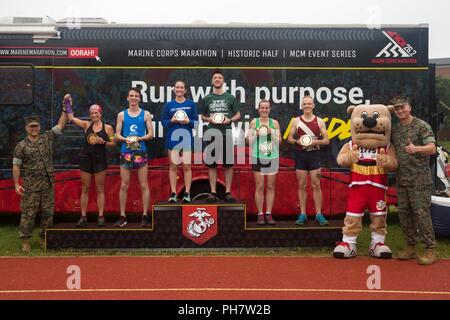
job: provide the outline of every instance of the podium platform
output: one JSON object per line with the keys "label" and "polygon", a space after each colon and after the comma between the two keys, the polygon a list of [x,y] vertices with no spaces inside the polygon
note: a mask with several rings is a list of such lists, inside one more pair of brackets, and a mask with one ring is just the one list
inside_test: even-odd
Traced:
{"label": "podium platform", "polygon": [[232,204],[219,202],[215,204],[193,203],[189,205],[161,203],[152,206],[151,227],[141,227],[139,223],[141,216],[128,217],[129,224],[125,227],[114,227],[114,221],[109,222],[103,227],[99,227],[94,223],[88,224],[87,228],[78,228],[73,224],[62,223],[46,230],[46,250],[71,249],[146,248],[161,249],[210,248],[312,247],[324,246],[333,247],[342,237],[343,220],[330,220],[329,226],[321,226],[314,220],[309,221],[303,226],[295,226],[295,216],[290,220],[279,220],[275,214],[276,225],[256,225],[256,215],[247,215],[245,204],[240,203]]}

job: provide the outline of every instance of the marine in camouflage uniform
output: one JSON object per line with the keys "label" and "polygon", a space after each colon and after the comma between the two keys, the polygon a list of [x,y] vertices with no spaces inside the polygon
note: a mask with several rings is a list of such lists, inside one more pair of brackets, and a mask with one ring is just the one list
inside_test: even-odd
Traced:
{"label": "marine in camouflage uniform", "polygon": [[[397,151],[398,165],[397,178],[398,208],[398,212],[402,230],[408,247],[414,247],[417,243],[420,237],[427,249],[435,249],[437,245],[431,219],[430,212],[432,185],[433,185],[429,163],[430,157],[422,151],[408,152],[408,148],[420,147],[436,143],[432,130],[429,124],[413,116],[411,123],[399,123],[393,127],[391,140]],[[407,107],[411,108],[407,100],[398,97],[393,99],[394,109],[397,116],[402,120],[399,108]]]}
{"label": "marine in camouflage uniform", "polygon": [[[21,205],[21,218],[19,230],[20,238],[24,240],[31,238],[36,216],[39,211],[41,212],[41,225],[40,236],[42,240],[45,236],[45,229],[52,226],[53,221],[54,199],[54,193],[53,189],[54,181],[53,156],[53,146],[54,138],[61,134],[67,119],[66,115],[63,113],[60,118],[57,125],[50,130],[46,131],[42,134],[39,133],[40,128],[39,117],[27,117],[26,122],[27,137],[19,142],[15,148],[13,156],[13,173],[15,184],[16,193],[22,196]],[[23,188],[19,183],[19,176],[23,176]]]}

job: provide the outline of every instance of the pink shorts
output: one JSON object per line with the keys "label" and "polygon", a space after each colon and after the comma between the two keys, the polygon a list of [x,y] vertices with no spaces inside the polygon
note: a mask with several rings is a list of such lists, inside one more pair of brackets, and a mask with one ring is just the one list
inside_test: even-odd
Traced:
{"label": "pink shorts", "polygon": [[386,190],[381,188],[370,185],[357,185],[349,188],[348,196],[347,209],[346,215],[358,217],[364,216],[365,209],[368,209],[371,215],[387,215]]}

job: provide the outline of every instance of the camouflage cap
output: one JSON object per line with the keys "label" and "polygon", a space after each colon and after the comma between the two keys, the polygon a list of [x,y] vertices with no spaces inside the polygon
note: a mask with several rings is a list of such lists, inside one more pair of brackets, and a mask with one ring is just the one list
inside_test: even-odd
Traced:
{"label": "camouflage cap", "polygon": [[391,103],[394,107],[398,106],[402,106],[407,104],[410,105],[409,98],[402,96],[395,96],[392,100],[391,98]]}
{"label": "camouflage cap", "polygon": [[27,117],[25,118],[26,124],[27,126],[33,124],[41,125],[40,124],[40,118],[37,116],[29,116],[31,117]]}

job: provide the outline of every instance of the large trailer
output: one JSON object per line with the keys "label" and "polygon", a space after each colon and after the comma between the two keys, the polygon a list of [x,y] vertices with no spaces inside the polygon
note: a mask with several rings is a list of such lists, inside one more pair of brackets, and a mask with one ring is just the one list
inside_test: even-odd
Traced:
{"label": "large trailer", "polygon": [[[109,23],[102,19],[69,19],[57,22],[40,19],[15,19],[0,24],[0,190],[0,212],[19,212],[19,197],[15,195],[12,178],[12,154],[15,146],[25,135],[23,117],[40,114],[43,127],[49,129],[60,115],[62,97],[69,92],[74,98],[76,116],[88,118],[88,106],[94,103],[102,104],[104,121],[114,126],[118,112],[126,108],[126,95],[130,87],[140,87],[143,98],[141,107],[153,115],[155,139],[147,143],[150,155],[149,180],[152,204],[166,200],[169,194],[167,153],[164,147],[165,132],[160,122],[163,105],[172,98],[171,87],[177,78],[187,82],[189,96],[201,106],[202,99],[210,90],[210,77],[213,70],[219,68],[224,72],[227,88],[241,102],[241,120],[233,125],[238,154],[245,154],[249,151],[243,142],[250,122],[257,114],[255,107],[261,99],[270,99],[273,103],[272,116],[279,120],[284,139],[280,151],[280,169],[276,186],[277,195],[273,211],[278,215],[298,214],[298,204],[292,147],[285,141],[291,119],[300,114],[299,103],[304,94],[313,96],[316,104],[315,113],[324,118],[331,141],[321,152],[324,167],[322,181],[324,213],[331,216],[343,214],[346,207],[348,171],[336,165],[336,157],[342,145],[350,139],[349,117],[345,111],[349,105],[369,103],[388,103],[393,96],[403,94],[412,97],[415,114],[431,123],[435,130],[434,68],[428,64],[428,25],[387,25],[372,29],[364,26],[240,25],[134,25]],[[61,140],[55,145],[56,195],[55,213],[79,212],[80,186],[78,164],[83,132],[74,125],[68,125]],[[248,160],[236,166],[232,190],[233,195],[247,204],[248,213],[255,213],[253,174]],[[119,146],[108,151],[110,166],[107,173],[106,212],[117,213],[119,184]],[[192,193],[193,197],[209,191],[206,167],[202,163],[194,165]],[[141,212],[141,198],[137,183],[130,183],[127,212]],[[396,203],[395,188],[389,187],[387,202]],[[92,190],[88,211],[96,211],[95,194]],[[219,193],[224,191],[223,172],[219,171]],[[195,133],[197,139],[201,139],[203,123]],[[180,173],[179,193],[183,193],[183,177]],[[308,204],[308,212],[314,212],[311,200]]]}

